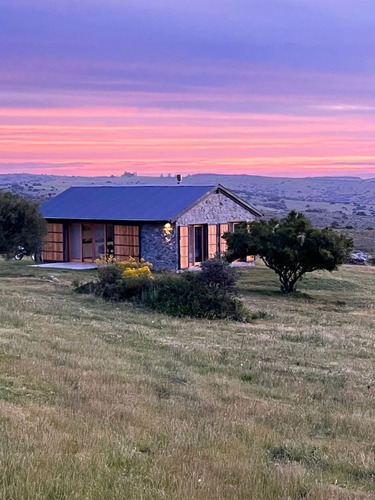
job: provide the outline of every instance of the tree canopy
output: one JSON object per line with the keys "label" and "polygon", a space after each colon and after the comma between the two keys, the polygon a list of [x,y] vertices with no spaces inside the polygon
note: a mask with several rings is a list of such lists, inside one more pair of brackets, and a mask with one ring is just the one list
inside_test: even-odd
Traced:
{"label": "tree canopy", "polygon": [[40,251],[43,237],[46,232],[46,224],[40,211],[38,206],[33,202],[13,193],[5,191],[0,191],[0,255],[7,257],[13,255],[18,246],[21,245],[25,248],[27,252],[32,253]]}
{"label": "tree canopy", "polygon": [[224,233],[223,238],[227,241],[228,247],[227,257],[230,262],[239,258],[243,259],[248,255],[258,255],[268,267],[276,272],[279,277],[282,293],[294,292],[297,281],[306,273],[318,270],[325,270],[332,271],[345,262],[350,254],[353,244],[351,239],[328,228],[321,229],[313,227],[309,219],[302,214],[291,211],[285,219],[280,220],[273,218],[267,221],[261,220],[250,223],[243,223],[237,226],[234,233]]}

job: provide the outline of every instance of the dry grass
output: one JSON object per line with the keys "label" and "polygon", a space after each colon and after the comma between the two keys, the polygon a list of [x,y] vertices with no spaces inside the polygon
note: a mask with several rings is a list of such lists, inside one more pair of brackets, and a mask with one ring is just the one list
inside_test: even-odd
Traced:
{"label": "dry grass", "polygon": [[267,312],[267,317],[249,324],[173,319],[125,304],[115,305],[72,293],[71,282],[76,277],[89,278],[88,272],[56,271],[27,267],[28,262],[0,262],[0,498],[8,500],[67,499],[261,499],[375,499],[375,450],[374,437],[375,355],[374,310],[375,268],[346,267],[336,274],[319,273],[301,282],[300,293],[291,298],[278,294],[275,276],[263,267],[242,271],[241,286],[244,299],[250,310]]}

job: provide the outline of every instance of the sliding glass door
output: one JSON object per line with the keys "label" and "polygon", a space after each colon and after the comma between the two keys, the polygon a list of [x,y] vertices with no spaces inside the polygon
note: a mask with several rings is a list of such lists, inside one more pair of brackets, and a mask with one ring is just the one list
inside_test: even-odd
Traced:
{"label": "sliding glass door", "polygon": [[90,224],[82,224],[82,261],[85,262],[93,262],[93,226]]}
{"label": "sliding glass door", "polygon": [[82,261],[82,247],[81,224],[69,224],[69,261],[73,261],[80,262]]}
{"label": "sliding glass door", "polygon": [[69,261],[88,262],[92,262],[99,258],[101,254],[106,254],[106,233],[104,224],[97,224],[86,223],[82,224],[69,224]]}
{"label": "sliding glass door", "polygon": [[93,245],[94,259],[99,259],[101,254],[102,255],[106,253],[105,250],[105,228],[104,224],[97,224],[93,225]]}

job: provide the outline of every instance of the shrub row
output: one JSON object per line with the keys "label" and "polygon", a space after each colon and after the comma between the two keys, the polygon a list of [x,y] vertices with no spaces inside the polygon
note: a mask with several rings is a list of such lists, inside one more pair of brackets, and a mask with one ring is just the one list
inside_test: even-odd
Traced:
{"label": "shrub row", "polygon": [[156,310],[174,316],[187,316],[210,319],[229,319],[241,321],[245,321],[249,319],[248,312],[239,299],[220,286],[216,286],[209,282],[205,281],[204,271],[200,272],[194,273],[185,273],[181,275],[165,275],[143,291],[142,298],[143,303]]}
{"label": "shrub row", "polygon": [[216,257],[203,263],[199,272],[190,272],[178,274],[170,273],[151,274],[151,264],[143,261],[137,262],[133,259],[121,263],[113,259],[107,260],[102,258],[98,263],[98,281],[75,287],[77,291],[83,293],[92,293],[106,300],[117,302],[132,299],[138,301],[155,310],[174,316],[187,316],[211,319],[228,319],[240,321],[246,321],[250,319],[250,314],[237,297],[236,278],[236,271],[223,259]]}

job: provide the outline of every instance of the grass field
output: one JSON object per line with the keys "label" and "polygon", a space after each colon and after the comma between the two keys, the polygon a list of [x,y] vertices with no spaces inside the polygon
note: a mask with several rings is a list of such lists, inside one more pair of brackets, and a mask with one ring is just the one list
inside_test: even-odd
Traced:
{"label": "grass field", "polygon": [[337,230],[339,231],[337,232],[345,234],[353,239],[354,247],[355,249],[364,251],[370,254],[375,257],[375,234],[374,230],[367,230],[355,228],[351,229],[344,229]]}
{"label": "grass field", "polygon": [[72,293],[72,279],[91,279],[94,271],[75,272],[27,267],[30,261],[0,263],[0,498],[5,500],[116,499],[180,499],[184,500],[241,499],[375,499],[375,300],[375,268],[345,266],[337,274],[317,273],[303,280],[295,297],[281,296],[273,273],[261,266],[243,270],[240,282],[243,300],[252,311],[264,311],[267,317],[248,324],[170,318],[126,304],[110,304],[93,297]]}

